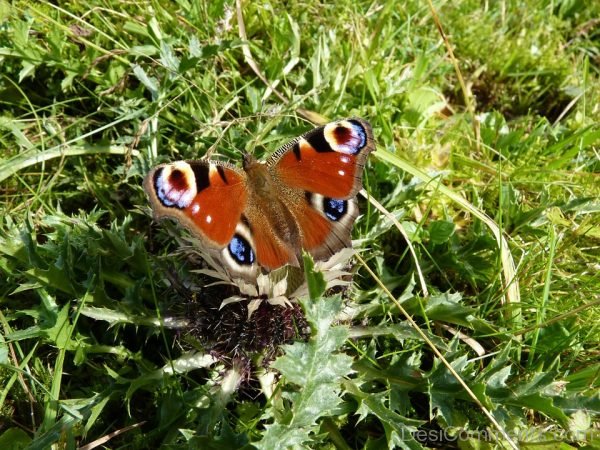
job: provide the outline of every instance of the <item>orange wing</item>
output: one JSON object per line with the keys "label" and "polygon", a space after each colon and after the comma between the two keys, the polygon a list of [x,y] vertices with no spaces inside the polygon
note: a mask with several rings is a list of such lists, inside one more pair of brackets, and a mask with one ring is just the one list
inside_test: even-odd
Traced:
{"label": "orange wing", "polygon": [[367,122],[360,119],[350,119],[331,123],[323,127],[314,129],[303,136],[277,151],[267,163],[273,176],[285,185],[294,188],[298,188],[308,192],[320,194],[325,197],[337,199],[347,199],[353,197],[362,187],[362,171],[368,155],[374,148],[371,126]]}
{"label": "orange wing", "polygon": [[171,217],[177,220],[211,247],[223,248],[231,241],[247,201],[245,173],[233,167],[216,163],[201,161],[179,161],[174,163],[161,165],[153,169],[144,180],[144,188],[150,198],[155,218]]}

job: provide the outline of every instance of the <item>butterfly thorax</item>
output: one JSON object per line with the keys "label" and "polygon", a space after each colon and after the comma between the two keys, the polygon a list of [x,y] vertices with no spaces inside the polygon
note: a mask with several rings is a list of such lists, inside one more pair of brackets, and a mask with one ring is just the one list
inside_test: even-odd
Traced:
{"label": "butterfly thorax", "polygon": [[251,156],[245,154],[243,168],[247,175],[248,179],[248,189],[250,193],[250,201],[255,208],[248,209],[260,212],[260,220],[268,222],[267,227],[272,230],[282,243],[292,243],[291,248],[301,248],[301,241],[300,232],[296,224],[296,220],[290,211],[288,207],[282,200],[282,194],[281,190],[286,188],[277,183],[270,172],[268,166],[258,161]]}
{"label": "butterfly thorax", "polygon": [[273,181],[266,165],[254,159],[250,160],[244,159],[244,170],[248,177],[248,182],[249,188],[253,193],[255,195],[266,200],[270,200],[276,197],[276,190],[273,184]]}

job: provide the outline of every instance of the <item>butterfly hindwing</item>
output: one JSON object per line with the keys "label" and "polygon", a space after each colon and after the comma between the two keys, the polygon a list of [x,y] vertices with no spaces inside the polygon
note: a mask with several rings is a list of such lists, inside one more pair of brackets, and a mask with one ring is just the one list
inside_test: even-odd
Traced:
{"label": "butterfly hindwing", "polygon": [[310,253],[317,260],[327,259],[341,249],[351,246],[351,231],[353,223],[358,214],[358,209],[356,199],[331,199],[318,194],[312,194],[306,193],[306,201],[303,205],[290,209],[296,218],[302,237],[302,247]]}

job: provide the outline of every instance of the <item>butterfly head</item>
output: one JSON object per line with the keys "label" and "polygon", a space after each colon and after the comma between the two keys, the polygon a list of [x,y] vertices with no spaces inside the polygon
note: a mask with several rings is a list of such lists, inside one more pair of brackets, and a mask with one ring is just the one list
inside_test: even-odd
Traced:
{"label": "butterfly head", "polygon": [[243,154],[242,166],[245,171],[248,171],[248,169],[257,164],[260,164],[258,160],[255,158],[253,154],[244,151]]}

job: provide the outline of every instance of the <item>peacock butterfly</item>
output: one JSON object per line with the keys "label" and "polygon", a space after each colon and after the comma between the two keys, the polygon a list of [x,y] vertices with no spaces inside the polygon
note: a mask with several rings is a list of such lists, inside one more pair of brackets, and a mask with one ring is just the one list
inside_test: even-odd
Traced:
{"label": "peacock butterfly", "polygon": [[175,219],[197,236],[206,248],[219,259],[231,276],[252,280],[262,271],[270,271],[286,265],[300,266],[302,249],[306,250],[317,260],[325,260],[340,250],[351,245],[351,227],[358,214],[356,195],[362,187],[362,172],[368,156],[375,146],[370,124],[362,119],[354,118],[333,122],[310,131],[277,150],[265,163],[258,162],[251,154],[244,154],[242,169],[224,162],[203,160],[181,161],[160,165],[148,172],[143,184],[152,206],[155,219],[167,217]]}

